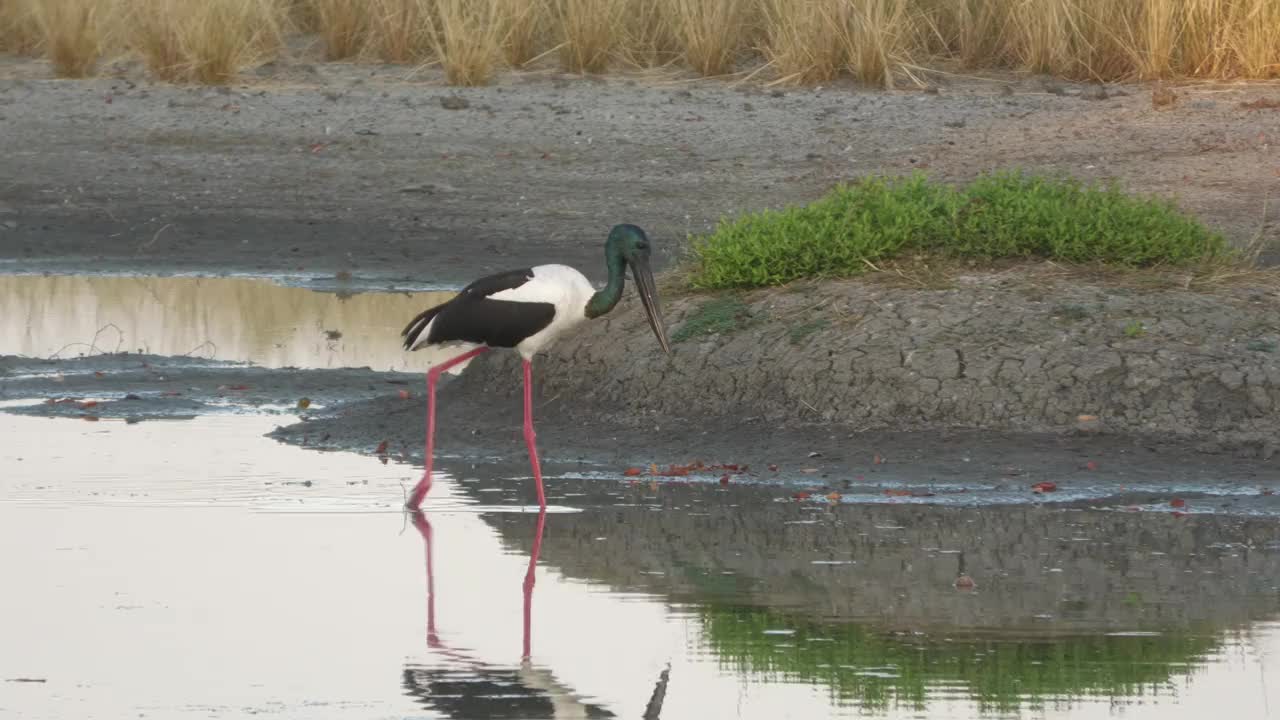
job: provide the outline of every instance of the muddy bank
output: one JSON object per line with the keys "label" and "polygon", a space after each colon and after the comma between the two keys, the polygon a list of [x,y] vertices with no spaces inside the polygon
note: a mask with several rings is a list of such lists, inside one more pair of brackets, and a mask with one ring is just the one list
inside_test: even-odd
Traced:
{"label": "muddy bank", "polygon": [[[662,356],[634,300],[560,344],[540,365],[541,402],[588,421],[607,413],[638,428],[665,424],[669,418],[759,419],[774,426],[816,421],[863,431],[967,429],[1019,433],[1078,433],[1142,437],[1182,443],[1204,451],[1228,451],[1275,462],[1280,445],[1280,294],[1270,287],[1224,289],[1210,294],[1171,290],[1131,289],[1067,282],[1024,282],[1014,277],[976,276],[948,290],[903,289],[856,281],[819,285],[806,290],[725,296],[691,296],[669,299],[666,312],[676,337],[688,335],[669,358]],[[519,404],[515,359],[494,356],[467,369],[460,384],[489,396],[488,403]]]}
{"label": "muddy bank", "polygon": [[195,358],[126,353],[115,353],[56,360],[0,355],[0,399],[8,413],[87,419],[122,418],[136,421],[186,418],[205,414],[243,411],[288,413],[297,418],[347,403],[384,396],[398,397],[398,392],[419,376],[396,373],[378,373],[367,369],[277,370],[241,363]]}
{"label": "muddy bank", "polygon": [[438,72],[372,65],[277,63],[223,90],[152,83],[138,66],[116,66],[109,78],[53,81],[47,63],[0,57],[0,121],[7,145],[0,195],[0,267],[10,271],[291,274],[324,277],[344,272],[395,284],[458,284],[484,272],[548,261],[570,262],[597,279],[604,273],[599,247],[609,225],[626,220],[647,227],[658,243],[658,268],[679,253],[687,233],[706,231],[722,216],[813,199],[841,180],[873,173],[900,173],[922,168],[940,179],[960,181],[992,168],[1015,166],[1092,178],[1120,178],[1134,190],[1174,197],[1237,241],[1278,232],[1263,220],[1264,201],[1275,192],[1275,112],[1242,108],[1241,103],[1276,94],[1268,84],[1186,86],[1174,107],[1154,109],[1148,85],[1098,88],[1010,75],[984,80],[934,76],[935,93],[868,91],[845,83],[822,88],[776,89],[717,81],[676,82],[657,76],[581,78],[538,73],[501,76],[490,88],[445,88]]}
{"label": "muddy bank", "polygon": [[[1192,499],[1193,509],[1227,513],[1280,512],[1280,473],[1273,460],[1198,453],[1176,441],[1122,436],[958,430],[864,431],[836,423],[770,421],[757,417],[691,415],[630,417],[615,406],[572,404],[537,387],[538,445],[549,477],[573,478],[585,473],[612,486],[626,481],[625,468],[689,463],[698,460],[749,466],[730,478],[736,493],[756,487],[769,498],[787,499],[799,489],[814,493],[815,502],[834,489],[851,502],[915,501],[946,504],[1103,502],[1109,506],[1165,507],[1174,494]],[[116,417],[135,422],[181,419],[210,414],[250,412],[280,417],[269,437],[316,450],[342,450],[420,466],[423,459],[424,384],[419,374],[350,369],[261,368],[242,363],[121,353],[63,360],[0,357],[0,399],[4,412],[92,421]],[[497,373],[478,361],[461,377],[442,380],[438,408],[437,463],[454,476],[470,472],[478,463],[514,478],[511,500],[529,504],[534,498],[521,431],[521,404],[505,387],[520,376],[490,374],[491,384],[483,385],[470,375]],[[564,502],[568,488],[557,481],[547,487],[551,502]],[[720,473],[656,479],[717,483]],[[1052,480],[1060,489],[1050,495],[1033,494],[1032,484]],[[886,489],[926,493],[929,497],[886,497]],[[500,365],[500,355],[482,361]]]}

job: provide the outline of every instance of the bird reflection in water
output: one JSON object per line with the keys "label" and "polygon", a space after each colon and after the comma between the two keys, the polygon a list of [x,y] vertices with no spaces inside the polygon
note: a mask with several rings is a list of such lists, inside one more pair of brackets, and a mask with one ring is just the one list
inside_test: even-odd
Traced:
{"label": "bird reflection in water", "polygon": [[[531,660],[531,615],[535,568],[540,551],[546,516],[545,510],[539,513],[530,560],[523,584],[523,637],[521,661],[517,667],[498,666],[472,656],[466,651],[450,647],[441,641],[436,625],[433,562],[433,528],[423,511],[411,513],[412,521],[424,540],[427,578],[427,645],[433,652],[447,661],[439,666],[407,665],[403,673],[404,691],[422,705],[451,718],[518,718],[559,720],[563,718],[612,718],[614,713],[598,705],[587,702],[557,680],[550,670],[534,666]],[[665,672],[662,684],[665,693]]]}

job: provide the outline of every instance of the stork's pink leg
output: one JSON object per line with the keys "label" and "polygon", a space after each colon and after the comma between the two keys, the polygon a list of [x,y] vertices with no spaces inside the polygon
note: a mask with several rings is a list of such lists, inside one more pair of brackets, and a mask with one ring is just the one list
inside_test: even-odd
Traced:
{"label": "stork's pink leg", "polygon": [[538,461],[538,447],[534,441],[538,437],[534,432],[534,376],[529,360],[525,360],[525,445],[529,446],[529,464],[534,466],[534,482],[538,483],[538,507],[547,511],[547,497],[543,492],[543,469]]}
{"label": "stork's pink leg", "polygon": [[431,475],[433,461],[434,439],[435,399],[436,384],[440,375],[448,369],[487,351],[488,347],[483,346],[474,349],[434,367],[427,373],[428,403],[425,459],[424,460],[425,468],[423,477],[417,485],[407,503],[407,507],[414,510],[418,509],[429,490],[432,484]]}
{"label": "stork's pink leg", "polygon": [[531,655],[531,611],[532,593],[535,583],[535,567],[539,557],[545,521],[546,513],[544,508],[539,514],[536,532],[528,568],[523,585],[524,594],[523,617],[523,649],[522,660],[528,660]]}

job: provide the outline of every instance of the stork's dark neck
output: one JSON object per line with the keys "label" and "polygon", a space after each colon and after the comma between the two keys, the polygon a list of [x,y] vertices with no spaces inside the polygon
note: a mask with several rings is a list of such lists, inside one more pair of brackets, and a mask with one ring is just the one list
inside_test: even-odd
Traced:
{"label": "stork's dark neck", "polygon": [[621,250],[612,239],[606,245],[606,261],[608,269],[608,282],[606,287],[594,293],[586,305],[585,314],[587,318],[594,319],[609,312],[617,305],[621,298],[625,283],[625,271],[626,263]]}

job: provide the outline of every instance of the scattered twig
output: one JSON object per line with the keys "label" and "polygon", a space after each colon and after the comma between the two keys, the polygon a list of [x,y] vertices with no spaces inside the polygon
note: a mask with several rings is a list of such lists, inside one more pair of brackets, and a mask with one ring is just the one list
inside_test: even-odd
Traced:
{"label": "scattered twig", "polygon": [[109,328],[114,328],[118,334],[118,338],[117,347],[111,352],[118,353],[123,343],[124,333],[118,326],[113,323],[108,323],[98,329],[89,343],[79,342],[68,343],[60,348],[46,359],[50,360],[57,359],[62,352],[72,347],[82,346],[101,354],[107,354],[105,350],[98,348],[96,344],[97,340],[102,333]]}
{"label": "scattered twig", "polygon": [[215,343],[209,340],[206,340],[189,351],[181,355],[181,357],[189,357],[202,348],[208,345],[212,350],[210,357],[216,356],[217,352],[217,348]]}
{"label": "scattered twig", "polygon": [[151,239],[139,245],[136,252],[141,252],[142,250],[149,249],[158,239],[161,233],[162,233],[167,229],[173,226],[171,223],[167,223],[154,233]]}

